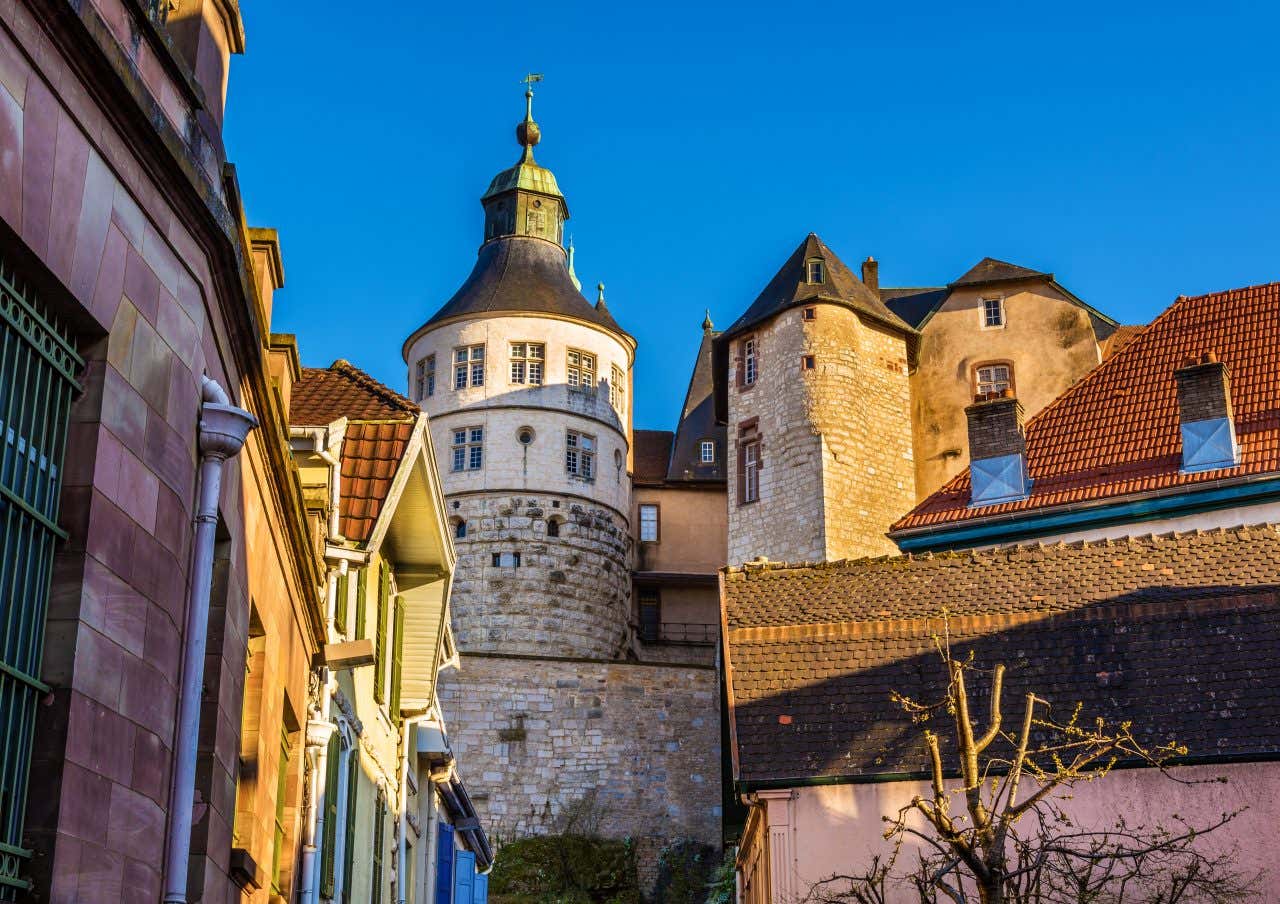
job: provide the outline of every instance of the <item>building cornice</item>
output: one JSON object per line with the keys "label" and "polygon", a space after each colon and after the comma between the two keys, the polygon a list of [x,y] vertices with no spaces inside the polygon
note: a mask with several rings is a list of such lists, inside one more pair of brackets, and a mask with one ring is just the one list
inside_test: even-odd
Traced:
{"label": "building cornice", "polygon": [[627,353],[628,370],[634,363],[637,344],[634,338],[624,333],[607,329],[599,324],[578,318],[555,313],[530,311],[511,310],[486,312],[482,315],[472,314],[461,314],[423,325],[414,331],[402,344],[402,358],[405,363],[409,364],[409,350],[418,340],[444,327],[470,321],[483,321],[506,318],[528,318],[557,321],[575,324],[594,331],[613,339],[623,346]]}

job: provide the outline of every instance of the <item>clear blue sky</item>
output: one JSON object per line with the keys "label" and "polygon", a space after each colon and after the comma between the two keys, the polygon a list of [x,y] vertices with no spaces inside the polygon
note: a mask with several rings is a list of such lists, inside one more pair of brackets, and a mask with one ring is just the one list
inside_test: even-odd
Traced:
{"label": "clear blue sky", "polygon": [[850,266],[872,253],[886,285],[945,284],[986,254],[1052,272],[1078,295],[1124,322],[1147,321],[1176,297],[1280,279],[1280,15],[1263,4],[1062,4],[510,3],[295,4],[242,0],[249,52],[233,60],[226,139],[244,190],[250,223],[280,229],[288,285],[278,299],[274,330],[297,332],[305,364],[322,366],[342,356],[403,391],[402,339],[449,298],[470,271],[481,236],[480,196],[492,176],[518,158],[512,130],[524,111],[519,80],[528,70],[546,73],[534,104],[543,132],[538,161],[553,169],[568,200],[583,285],[606,282],[609,307],[638,341],[636,426],[669,429],[682,401],[704,307],[723,328],[743,310],[808,231],[816,231]]}

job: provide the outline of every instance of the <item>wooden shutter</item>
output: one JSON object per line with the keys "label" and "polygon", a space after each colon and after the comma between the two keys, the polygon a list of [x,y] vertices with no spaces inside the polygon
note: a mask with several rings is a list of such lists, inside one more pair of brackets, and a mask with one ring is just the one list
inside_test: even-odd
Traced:
{"label": "wooden shutter", "polygon": [[357,742],[348,755],[348,764],[344,852],[342,900],[344,904],[352,904],[352,881],[356,818],[360,769],[360,749]]}
{"label": "wooden shutter", "polygon": [[436,870],[436,904],[451,904],[453,887],[454,845],[454,831],[451,825],[442,821],[438,824]]}
{"label": "wooden shutter", "polygon": [[380,567],[377,607],[377,622],[374,629],[375,655],[374,697],[377,703],[386,703],[386,671],[385,667],[387,612],[389,589],[389,569],[384,561]]}
{"label": "wooden shutter", "polygon": [[746,461],[745,448],[745,444],[740,436],[737,443],[737,501],[740,506],[746,502],[746,482],[745,465]]}
{"label": "wooden shutter", "polygon": [[471,904],[474,891],[475,867],[475,854],[469,851],[457,850],[455,859],[454,904]]}
{"label": "wooden shutter", "polygon": [[400,717],[405,614],[405,602],[403,596],[397,596],[394,605],[392,647],[392,661],[391,688],[389,708],[392,718],[397,721]]}
{"label": "wooden shutter", "polygon": [[367,573],[365,568],[357,569],[356,580],[355,629],[354,633],[356,639],[364,639],[366,635],[367,603]]}
{"label": "wooden shutter", "polygon": [[383,850],[385,841],[384,830],[384,825],[386,814],[386,803],[380,792],[376,801],[372,861],[373,869],[370,904],[382,904],[383,896]]}
{"label": "wooden shutter", "polygon": [[336,730],[331,737],[327,751],[326,775],[324,793],[324,823],[322,843],[321,877],[320,888],[322,896],[332,898],[334,893],[334,880],[335,876],[338,809],[340,743],[340,734]]}
{"label": "wooden shutter", "polygon": [[349,593],[349,574],[342,574],[337,578],[335,609],[335,622],[339,631],[345,633],[347,629],[348,604],[347,600]]}
{"label": "wooden shutter", "polygon": [[487,904],[488,896],[488,885],[489,875],[486,873],[477,873],[475,876],[472,899],[472,904]]}

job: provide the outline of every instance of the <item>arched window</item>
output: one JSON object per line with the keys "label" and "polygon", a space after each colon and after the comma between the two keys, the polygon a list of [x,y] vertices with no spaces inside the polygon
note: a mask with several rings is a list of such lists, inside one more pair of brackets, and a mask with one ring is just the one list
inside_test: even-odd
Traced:
{"label": "arched window", "polygon": [[456,539],[462,539],[466,537],[467,533],[467,521],[459,519],[455,523],[454,531]]}
{"label": "arched window", "polygon": [[560,537],[560,520],[554,518],[547,521],[547,537]]}

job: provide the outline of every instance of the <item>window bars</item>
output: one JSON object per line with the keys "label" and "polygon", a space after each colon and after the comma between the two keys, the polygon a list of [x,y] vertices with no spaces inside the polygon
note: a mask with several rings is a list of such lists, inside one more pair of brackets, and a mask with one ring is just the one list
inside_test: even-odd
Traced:
{"label": "window bars", "polygon": [[31,853],[22,846],[33,728],[38,700],[50,690],[40,678],[45,622],[56,541],[67,536],[56,524],[71,400],[79,390],[75,375],[83,364],[73,345],[69,331],[60,325],[6,260],[0,257],[0,633],[0,714],[6,743],[0,749],[0,901],[15,901],[31,884],[22,876]]}

